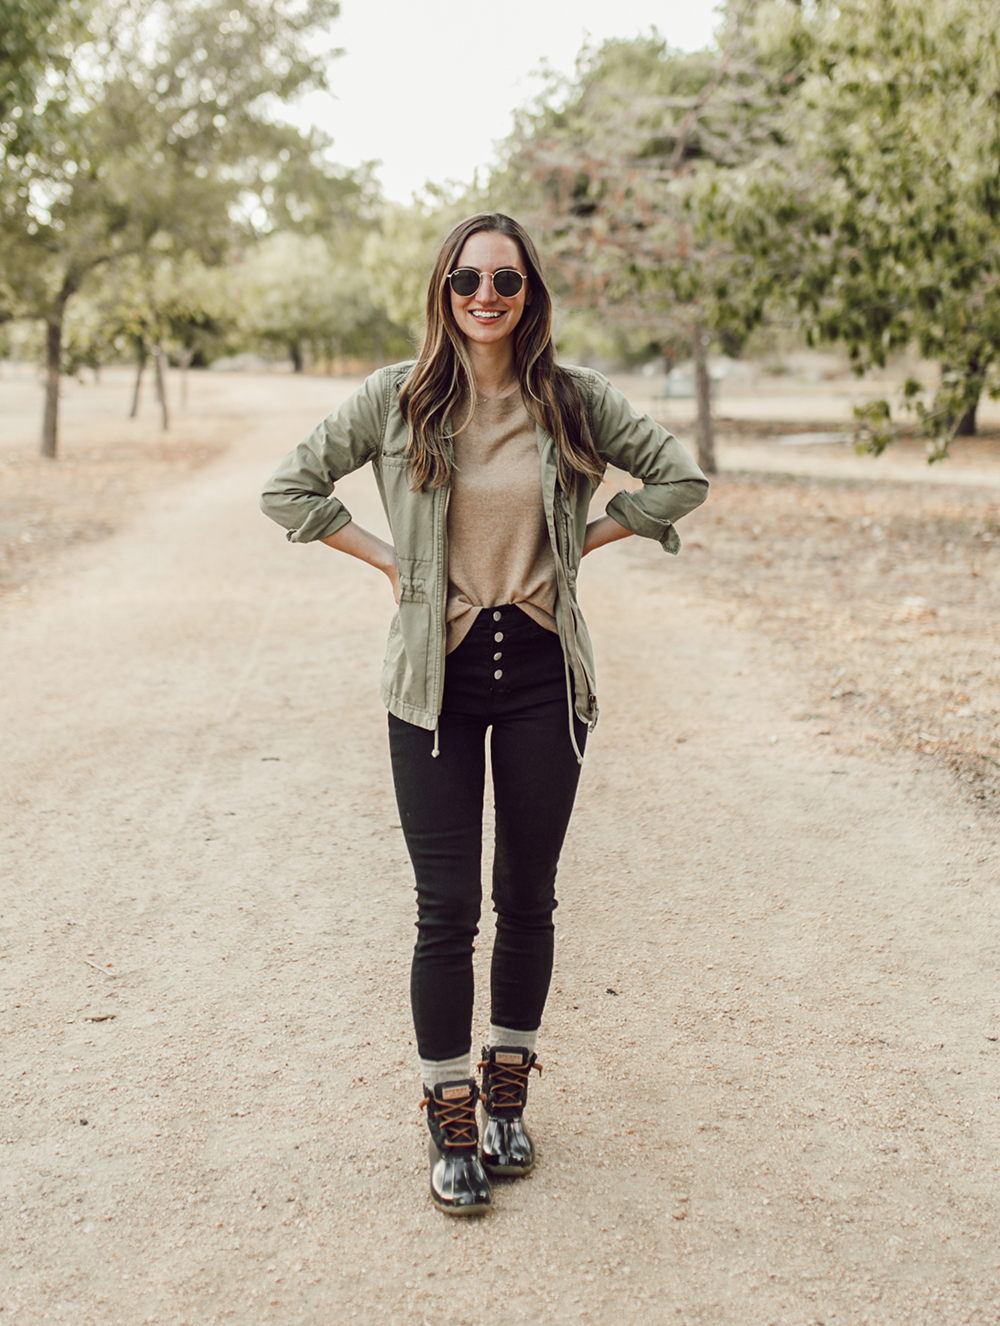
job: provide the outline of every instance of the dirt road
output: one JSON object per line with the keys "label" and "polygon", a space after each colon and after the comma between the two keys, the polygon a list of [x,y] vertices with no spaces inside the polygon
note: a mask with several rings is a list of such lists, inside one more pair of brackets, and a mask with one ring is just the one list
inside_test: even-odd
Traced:
{"label": "dirt road", "polygon": [[[256,491],[275,462],[347,390],[347,384],[248,377],[211,386],[227,398],[235,442],[221,459],[150,498],[117,536],[76,550],[73,568],[3,606],[0,663],[3,743],[2,1162],[0,1297],[4,1322],[138,1323],[432,1323],[527,1322],[791,1324],[998,1322],[998,1166],[1000,1155],[997,856],[987,820],[972,813],[947,774],[913,756],[848,755],[817,738],[801,680],[778,669],[765,641],[729,627],[688,561],[631,539],[587,560],[581,594],[597,645],[602,708],[560,877],[556,972],[530,1108],[541,1161],[530,1180],[498,1186],[495,1211],[483,1222],[450,1222],[429,1207],[406,990],[412,921],[411,878],[396,819],[376,683],[392,602],[376,574],[320,547],[290,547],[256,509]],[[361,474],[342,486],[361,523],[381,527],[373,483]]]}

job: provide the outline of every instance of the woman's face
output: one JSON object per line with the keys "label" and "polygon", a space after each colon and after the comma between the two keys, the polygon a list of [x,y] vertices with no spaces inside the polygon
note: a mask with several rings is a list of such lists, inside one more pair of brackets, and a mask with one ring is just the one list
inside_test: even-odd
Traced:
{"label": "woman's face", "polygon": [[453,268],[468,267],[489,275],[484,275],[477,292],[467,297],[458,296],[449,287],[452,312],[459,331],[470,341],[486,347],[500,343],[512,334],[521,318],[529,296],[527,280],[516,297],[508,298],[499,297],[493,288],[491,275],[503,268],[513,268],[526,277],[526,269],[517,243],[510,236],[495,232],[477,232],[466,241]]}

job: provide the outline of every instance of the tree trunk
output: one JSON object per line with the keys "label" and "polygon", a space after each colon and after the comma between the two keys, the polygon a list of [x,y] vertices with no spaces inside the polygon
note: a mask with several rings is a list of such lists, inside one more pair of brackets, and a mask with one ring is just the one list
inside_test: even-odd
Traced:
{"label": "tree trunk", "polygon": [[303,373],[304,367],[301,342],[297,339],[290,342],[288,347],[293,366],[293,372],[297,374]]}
{"label": "tree trunk", "polygon": [[138,339],[137,344],[137,350],[138,362],[132,404],[129,417],[133,419],[137,417],[139,405],[142,378],[147,358],[146,346],[144,339]]}
{"label": "tree trunk", "polygon": [[[963,437],[977,436],[977,407],[983,384],[983,370],[978,357],[973,357],[966,363],[966,385],[978,378],[978,385],[973,402],[960,418],[956,430],[956,436]],[[942,374],[949,372],[947,365],[941,364]],[[949,422],[953,421],[954,416],[950,417]]]}
{"label": "tree trunk", "polygon": [[182,409],[186,409],[188,405],[188,370],[194,354],[194,350],[190,347],[186,347],[180,352],[181,382],[181,405]]}
{"label": "tree trunk", "polygon": [[47,370],[41,453],[44,457],[55,458],[57,454],[58,440],[58,416],[60,384],[62,325],[60,312],[60,317],[47,321]]}
{"label": "tree trunk", "polygon": [[164,369],[163,365],[165,357],[161,346],[157,344],[153,348],[154,365],[157,397],[161,407],[161,428],[165,431],[169,429],[169,418]]}
{"label": "tree trunk", "polygon": [[704,473],[713,474],[717,472],[711,398],[711,382],[708,369],[706,349],[708,340],[699,316],[695,321],[692,339],[697,407],[698,464]]}
{"label": "tree trunk", "polygon": [[977,428],[976,421],[977,401],[963,415],[958,424],[956,435],[962,437],[969,437],[976,436]]}

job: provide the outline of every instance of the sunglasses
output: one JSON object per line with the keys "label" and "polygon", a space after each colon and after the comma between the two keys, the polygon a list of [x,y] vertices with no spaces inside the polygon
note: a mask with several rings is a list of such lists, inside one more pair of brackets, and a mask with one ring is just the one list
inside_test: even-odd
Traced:
{"label": "sunglasses", "polygon": [[495,295],[507,299],[514,298],[521,292],[526,278],[516,269],[504,268],[492,273],[482,273],[473,268],[463,267],[451,272],[446,278],[455,294],[463,298],[475,295],[480,288],[484,276],[490,275]]}

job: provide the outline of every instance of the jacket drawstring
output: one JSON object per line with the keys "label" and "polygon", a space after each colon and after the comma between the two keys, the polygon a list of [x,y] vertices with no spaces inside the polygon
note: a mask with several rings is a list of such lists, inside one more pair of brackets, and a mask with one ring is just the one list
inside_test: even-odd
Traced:
{"label": "jacket drawstring", "polygon": [[569,662],[564,650],[564,666],[567,690],[567,708],[570,740],[579,765],[583,765],[583,756],[579,748],[575,735],[575,728],[574,721],[575,711],[572,686],[570,676]]}
{"label": "jacket drawstring", "polygon": [[440,753],[439,734],[439,727],[440,721],[439,716],[435,723],[434,734],[434,742],[431,754],[432,754],[432,758],[438,758]]}

